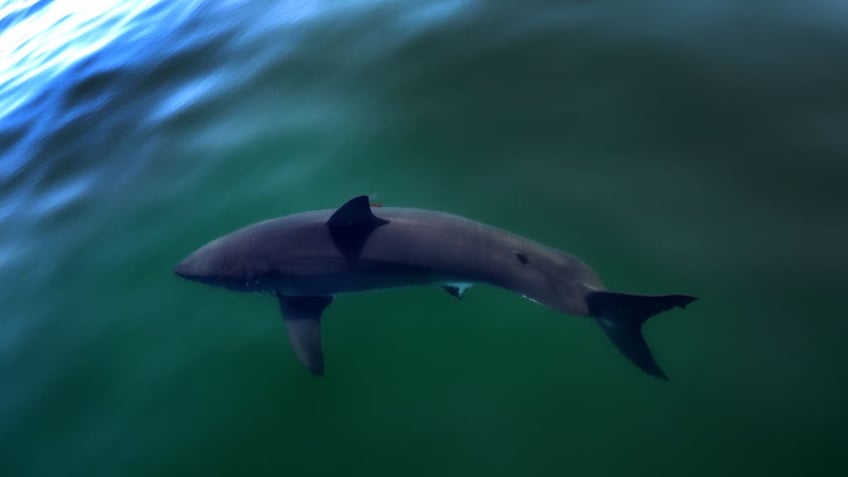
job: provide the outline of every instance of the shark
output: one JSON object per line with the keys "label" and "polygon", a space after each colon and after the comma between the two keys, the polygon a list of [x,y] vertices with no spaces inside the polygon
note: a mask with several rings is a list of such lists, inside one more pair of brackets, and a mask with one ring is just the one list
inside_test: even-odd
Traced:
{"label": "shark", "polygon": [[696,297],[681,294],[659,295],[633,294],[606,290],[598,275],[583,261],[567,253],[505,230],[450,213],[413,208],[373,207],[367,195],[351,198],[337,209],[307,211],[259,222],[239,229],[205,244],[178,263],[173,270],[177,275],[186,279],[239,292],[251,292],[272,295],[278,300],[289,341],[297,357],[312,374],[323,376],[325,369],[321,340],[321,317],[338,294],[423,285],[438,285],[455,298],[462,298],[469,285],[486,284],[513,292],[560,313],[594,319],[619,351],[636,366],[652,376],[666,380],[667,376],[657,363],[643,336],[643,324],[652,316],[675,307],[686,308]]}

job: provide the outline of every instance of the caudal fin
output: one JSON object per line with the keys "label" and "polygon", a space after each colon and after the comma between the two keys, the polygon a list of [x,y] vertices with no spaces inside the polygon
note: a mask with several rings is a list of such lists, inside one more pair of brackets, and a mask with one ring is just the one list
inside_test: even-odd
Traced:
{"label": "caudal fin", "polygon": [[683,308],[697,298],[684,295],[673,295],[653,296],[600,291],[590,293],[586,299],[590,313],[594,317],[611,340],[626,357],[637,366],[649,374],[664,380],[668,379],[654,359],[650,350],[642,335],[642,326],[645,321],[652,316],[675,307]]}

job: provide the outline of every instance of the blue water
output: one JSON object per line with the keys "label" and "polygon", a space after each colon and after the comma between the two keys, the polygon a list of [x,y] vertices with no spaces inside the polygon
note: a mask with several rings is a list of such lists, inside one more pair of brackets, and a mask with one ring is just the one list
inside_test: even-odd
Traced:
{"label": "blue water", "polygon": [[[0,4],[0,438],[0,476],[245,474],[556,475],[811,475],[844,473],[848,353],[844,289],[848,166],[848,8],[844,2],[625,1],[85,1],[10,1]],[[650,293],[688,293],[702,298],[689,308],[652,319],[645,335],[671,382],[654,381],[622,359],[590,320],[563,316],[497,289],[475,286],[460,303],[437,289],[419,288],[338,297],[324,318],[327,375],[317,380],[303,369],[290,351],[274,300],[208,288],[180,280],[170,272],[177,261],[204,242],[251,222],[305,210],[334,207],[363,192],[386,205],[441,209],[500,226],[575,254],[589,263],[612,289]]]}

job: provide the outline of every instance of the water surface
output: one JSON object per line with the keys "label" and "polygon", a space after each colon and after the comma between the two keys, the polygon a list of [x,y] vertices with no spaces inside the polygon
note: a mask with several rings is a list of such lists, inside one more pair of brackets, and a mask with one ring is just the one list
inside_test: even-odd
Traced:
{"label": "water surface", "polygon": [[[845,266],[848,99],[848,12],[841,1],[771,2],[768,9],[736,2],[264,1],[53,1],[10,1],[0,7],[0,463],[0,475],[428,475],[808,475],[840,472],[847,423]],[[170,273],[174,263],[204,242],[250,222],[304,210],[333,207],[362,192],[387,205],[441,209],[506,228],[578,255],[597,270],[609,288],[645,293],[687,293],[702,297],[694,306],[652,319],[645,333],[671,382],[654,381],[621,358],[592,321],[557,314],[500,290],[477,286],[459,303],[437,288],[417,288],[339,297],[324,317],[325,379],[314,379],[293,358],[274,300],[189,284]]]}

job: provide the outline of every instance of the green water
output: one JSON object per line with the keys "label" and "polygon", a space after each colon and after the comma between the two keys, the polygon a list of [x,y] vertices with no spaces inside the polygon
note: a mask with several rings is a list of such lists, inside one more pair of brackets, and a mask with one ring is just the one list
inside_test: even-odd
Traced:
{"label": "green water", "polygon": [[[60,0],[2,7],[0,122],[0,476],[104,475],[837,475],[845,470],[848,358],[845,294],[848,125],[848,27],[842,2],[644,2],[93,2],[83,10]],[[593,267],[611,290],[699,295],[700,301],[649,321],[646,336],[671,382],[653,380],[623,359],[590,320],[560,315],[502,290],[478,286],[458,302],[435,287],[339,296],[324,316],[325,378],[309,376],[290,351],[275,300],[188,283],[171,274],[172,265],[202,243],[251,222],[305,210],[334,207],[363,192],[384,204],[445,210],[511,230],[579,256]]]}

